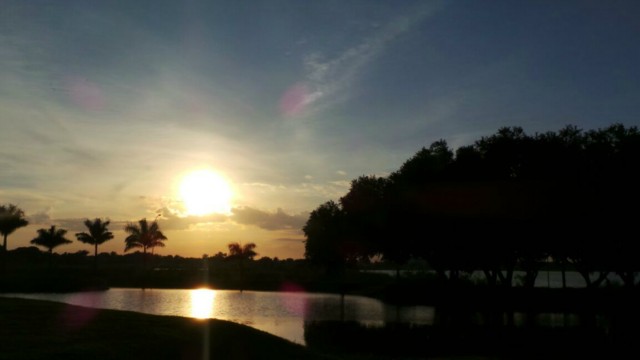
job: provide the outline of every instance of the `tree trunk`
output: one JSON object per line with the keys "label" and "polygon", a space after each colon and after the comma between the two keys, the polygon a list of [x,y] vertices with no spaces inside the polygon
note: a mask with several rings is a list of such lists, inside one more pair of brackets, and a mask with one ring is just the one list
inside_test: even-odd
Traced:
{"label": "tree trunk", "polygon": [[528,270],[525,275],[525,278],[524,287],[529,288],[534,288],[535,286],[535,282],[538,275],[538,271],[536,270]]}
{"label": "tree trunk", "polygon": [[95,246],[94,257],[94,274],[97,273],[97,263],[98,249],[98,245],[96,242]]}
{"label": "tree trunk", "polygon": [[6,270],[7,254],[7,234],[4,234],[4,240],[2,249],[0,249],[0,258],[1,266],[0,270],[1,270],[3,274]]}
{"label": "tree trunk", "polygon": [[50,270],[52,267],[52,256],[53,258],[52,248],[50,248],[48,252],[49,252],[49,263],[48,265]]}
{"label": "tree trunk", "polygon": [[601,284],[607,279],[609,272],[605,271],[600,271],[600,273],[597,279],[593,282],[593,286],[596,287],[600,287]]}
{"label": "tree trunk", "polygon": [[144,291],[147,287],[148,274],[147,271],[147,250],[146,246],[143,246],[143,259],[142,278],[142,288]]}
{"label": "tree trunk", "polygon": [[499,278],[501,282],[501,286],[508,288],[512,287],[513,276],[514,270],[512,266],[511,268],[507,268],[505,271],[506,275],[500,270],[497,271],[498,278]]}
{"label": "tree trunk", "polygon": [[635,273],[631,271],[625,271],[621,272],[618,272],[618,275],[622,278],[624,285],[625,288],[634,288],[635,286]]}
{"label": "tree trunk", "polygon": [[491,287],[495,287],[497,286],[498,276],[498,270],[490,270],[485,272],[485,275],[488,276],[487,281],[488,279],[488,283]]}
{"label": "tree trunk", "polygon": [[240,292],[242,293],[244,289],[244,261],[241,257],[239,260],[240,272]]}
{"label": "tree trunk", "polygon": [[524,283],[524,287],[529,288],[535,288],[535,283],[540,271],[541,265],[534,256],[526,256],[521,261],[522,267],[525,272]]}
{"label": "tree trunk", "polygon": [[514,271],[515,266],[513,264],[506,269],[505,287],[510,288],[512,287]]}
{"label": "tree trunk", "polygon": [[593,284],[592,283],[590,277],[590,273],[587,271],[578,271],[583,278],[584,278],[586,285],[587,288],[591,288]]}
{"label": "tree trunk", "polygon": [[146,246],[143,246],[143,270],[146,271],[147,267],[147,250]]}

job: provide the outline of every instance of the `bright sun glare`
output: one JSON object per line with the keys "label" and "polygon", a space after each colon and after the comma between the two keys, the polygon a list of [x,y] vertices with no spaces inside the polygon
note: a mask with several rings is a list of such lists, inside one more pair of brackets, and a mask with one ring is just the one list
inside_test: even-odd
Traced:
{"label": "bright sun glare", "polygon": [[182,180],[180,186],[180,196],[186,208],[187,214],[198,216],[216,213],[228,214],[231,210],[231,205],[232,191],[230,186],[224,178],[212,170],[204,169],[194,171],[186,175]]}

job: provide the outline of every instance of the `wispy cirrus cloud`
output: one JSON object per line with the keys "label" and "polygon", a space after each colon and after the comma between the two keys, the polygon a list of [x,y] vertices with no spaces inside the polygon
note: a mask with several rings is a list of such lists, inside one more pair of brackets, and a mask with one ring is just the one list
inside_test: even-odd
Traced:
{"label": "wispy cirrus cloud", "polygon": [[387,49],[389,44],[410,30],[412,26],[418,23],[436,11],[437,6],[428,5],[422,7],[411,14],[394,19],[385,26],[380,27],[370,36],[332,57],[327,57],[318,51],[308,53],[303,59],[306,72],[304,82],[293,87],[284,95],[283,100],[288,100],[290,110],[295,115],[303,110],[307,113],[313,113],[321,110],[328,106],[344,101],[349,98],[349,89],[354,82],[372,61]]}

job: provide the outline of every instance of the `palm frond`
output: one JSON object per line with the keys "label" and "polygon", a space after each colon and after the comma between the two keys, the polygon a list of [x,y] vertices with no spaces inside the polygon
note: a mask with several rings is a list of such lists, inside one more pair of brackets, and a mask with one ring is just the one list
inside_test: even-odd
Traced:
{"label": "palm frond", "polygon": [[20,208],[13,204],[6,205],[0,205],[0,234],[7,236],[14,232],[18,228],[27,226],[30,223],[26,220],[24,212]]}
{"label": "palm frond", "polygon": [[113,239],[113,233],[107,230],[107,226],[109,225],[110,221],[108,220],[103,222],[101,218],[97,218],[92,221],[88,219],[84,220],[84,224],[90,232],[84,232],[75,234],[78,240],[84,243],[95,245],[99,245],[109,240]]}
{"label": "palm frond", "polygon": [[156,247],[164,247],[165,245],[162,241],[167,240],[167,238],[159,229],[158,221],[153,221],[150,225],[146,219],[140,219],[137,224],[133,223],[128,223],[125,227],[125,232],[130,234],[125,240],[125,252],[132,248],[140,247],[144,249]]}
{"label": "palm frond", "polygon": [[67,230],[63,229],[56,229],[55,224],[48,229],[41,229],[37,230],[38,236],[30,241],[32,242],[30,243],[40,246],[44,247],[51,251],[56,247],[62,245],[71,243],[72,241],[65,238]]}
{"label": "palm frond", "polygon": [[230,258],[251,259],[258,254],[253,250],[257,246],[253,243],[249,243],[244,245],[244,246],[236,242],[228,243],[229,255]]}

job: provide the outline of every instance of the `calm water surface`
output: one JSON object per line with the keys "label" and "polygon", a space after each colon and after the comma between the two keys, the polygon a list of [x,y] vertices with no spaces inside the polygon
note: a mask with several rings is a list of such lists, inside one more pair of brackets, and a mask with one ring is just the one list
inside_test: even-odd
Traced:
{"label": "calm water surface", "polygon": [[199,289],[195,290],[175,289],[135,289],[116,288],[101,292],[88,292],[65,294],[6,294],[6,296],[55,301],[88,307],[132,311],[160,315],[171,315],[198,318],[213,318],[241,323],[287,339],[300,344],[304,344],[304,321],[353,321],[372,326],[382,326],[388,322],[398,322],[424,325],[433,324],[435,311],[433,307],[423,306],[410,306],[400,307],[387,305],[378,300],[359,296],[294,292],[270,292]]}

